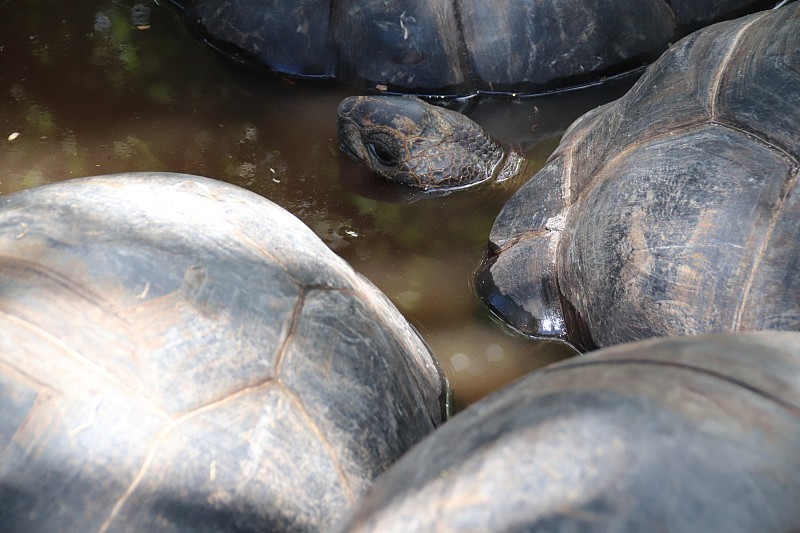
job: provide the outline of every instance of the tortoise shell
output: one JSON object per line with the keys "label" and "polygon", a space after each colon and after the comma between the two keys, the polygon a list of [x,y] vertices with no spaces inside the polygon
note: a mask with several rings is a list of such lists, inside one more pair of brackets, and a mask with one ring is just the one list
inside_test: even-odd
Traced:
{"label": "tortoise shell", "polygon": [[316,531],[331,523],[392,461],[444,420],[439,398],[446,386],[425,344],[383,294],[329,250],[307,227],[274,203],[238,187],[195,176],[159,174],[126,174],[62,182],[0,198],[0,463],[0,519],[8,531]]}
{"label": "tortoise shell", "polygon": [[652,65],[632,89],[620,99],[587,113],[572,125],[548,163],[509,200],[495,221],[490,237],[490,260],[478,277],[478,290],[491,309],[515,328],[531,335],[561,337],[584,349],[655,336],[762,329],[800,330],[800,205],[796,185],[800,170],[800,4],[712,26],[681,40]]}
{"label": "tortoise shell", "polygon": [[606,75],[629,70],[652,60],[686,32],[715,21],[770,7],[775,0],[643,0],[634,6],[621,0],[600,3],[583,0],[494,0],[406,0],[391,2],[376,0],[172,0],[185,11],[185,18],[205,35],[204,39],[232,57],[253,59],[260,65],[294,76],[335,78],[357,87],[426,94],[468,94],[479,92],[527,93],[595,81]]}
{"label": "tortoise shell", "polygon": [[695,532],[699,531],[776,532],[795,531],[800,525],[796,504],[800,495],[800,387],[800,332],[759,332],[646,340],[607,348],[543,368],[467,408],[414,448],[379,478],[360,502],[331,532],[388,533],[415,531],[460,532],[580,531],[585,532],[634,531]]}

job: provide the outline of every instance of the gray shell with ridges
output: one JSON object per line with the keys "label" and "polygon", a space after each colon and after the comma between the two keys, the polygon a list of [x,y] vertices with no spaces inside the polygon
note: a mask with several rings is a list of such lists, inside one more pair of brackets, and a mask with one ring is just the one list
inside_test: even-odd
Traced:
{"label": "gray shell with ridges", "polygon": [[799,529],[800,521],[796,506],[800,493],[800,332],[764,332],[657,339],[620,345],[570,359],[527,376],[466,409],[410,451],[379,478],[359,504],[331,533],[485,532],[560,531],[602,532],[619,531],[669,531],[673,533],[708,531],[780,533]]}
{"label": "gray shell with ridges", "polygon": [[443,421],[440,400],[445,385],[426,346],[385,296],[332,252],[303,223],[272,202],[234,186],[195,176],[160,174],[126,174],[62,182],[0,198],[0,458],[0,523],[12,531],[315,531],[329,523],[410,446]]}
{"label": "gray shell with ridges", "polygon": [[479,276],[479,289],[490,306],[514,327],[531,334],[560,336],[584,347],[601,346],[652,336],[761,329],[800,329],[800,279],[799,275],[800,207],[796,190],[800,161],[800,3],[776,10],[717,25],[685,38],[664,54],[623,98],[586,114],[572,125],[548,163],[509,200],[495,222],[490,238],[493,260]]}

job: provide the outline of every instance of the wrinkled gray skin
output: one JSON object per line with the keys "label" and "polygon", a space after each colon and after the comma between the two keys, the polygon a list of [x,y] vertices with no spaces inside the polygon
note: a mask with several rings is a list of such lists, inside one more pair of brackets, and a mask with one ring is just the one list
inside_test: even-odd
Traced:
{"label": "wrinkled gray skin", "polygon": [[340,149],[354,160],[365,165],[378,175],[396,183],[423,190],[450,190],[470,187],[493,180],[504,181],[517,175],[524,165],[522,157],[513,150],[505,148],[495,141],[476,123],[460,113],[428,104],[417,98],[404,96],[357,96],[344,99],[338,108],[338,136]]}

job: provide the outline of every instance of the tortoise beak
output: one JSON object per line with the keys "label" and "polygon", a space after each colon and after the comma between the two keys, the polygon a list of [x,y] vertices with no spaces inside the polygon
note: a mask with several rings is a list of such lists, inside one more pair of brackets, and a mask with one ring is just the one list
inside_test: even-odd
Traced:
{"label": "tortoise beak", "polygon": [[341,102],[337,111],[337,133],[339,150],[350,158],[359,163],[365,163],[367,159],[367,154],[365,149],[361,140],[360,130],[356,122],[352,117],[353,110],[359,100],[355,97],[348,97]]}

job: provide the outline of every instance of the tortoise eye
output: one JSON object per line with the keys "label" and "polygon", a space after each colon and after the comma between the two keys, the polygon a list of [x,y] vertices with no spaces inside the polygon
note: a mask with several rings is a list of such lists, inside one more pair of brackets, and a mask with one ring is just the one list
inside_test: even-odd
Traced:
{"label": "tortoise eye", "polygon": [[370,141],[366,145],[369,152],[382,166],[393,166],[397,164],[398,160],[395,154],[386,146],[382,143],[374,141]]}

